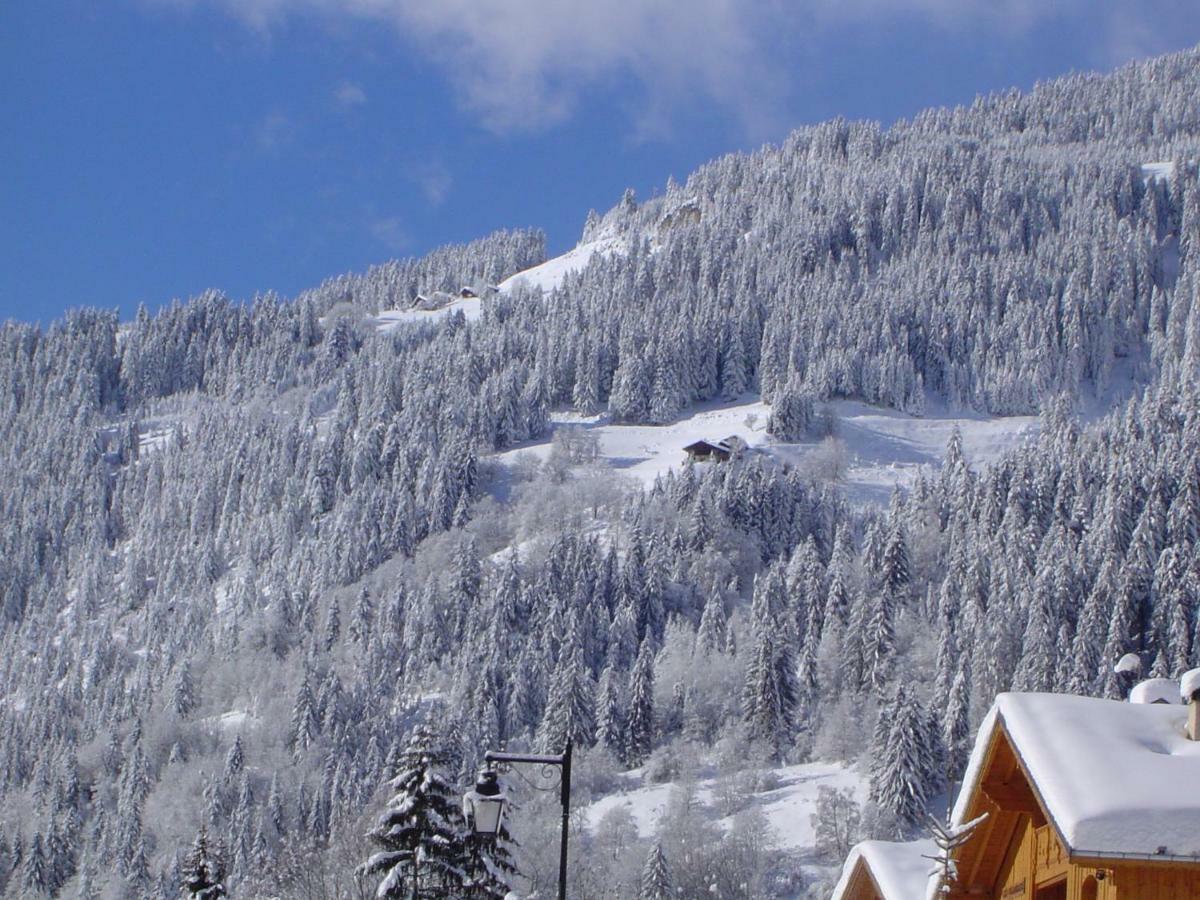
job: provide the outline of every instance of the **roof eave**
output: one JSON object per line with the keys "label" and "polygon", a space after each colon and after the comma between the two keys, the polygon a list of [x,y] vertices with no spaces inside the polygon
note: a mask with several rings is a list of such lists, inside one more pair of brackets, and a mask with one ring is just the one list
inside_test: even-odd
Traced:
{"label": "roof eave", "polygon": [[1068,857],[1071,864],[1083,867],[1093,866],[1099,869],[1124,862],[1178,866],[1185,865],[1200,867],[1200,852],[1191,855],[1173,854],[1154,854],[1088,850],[1069,853]]}

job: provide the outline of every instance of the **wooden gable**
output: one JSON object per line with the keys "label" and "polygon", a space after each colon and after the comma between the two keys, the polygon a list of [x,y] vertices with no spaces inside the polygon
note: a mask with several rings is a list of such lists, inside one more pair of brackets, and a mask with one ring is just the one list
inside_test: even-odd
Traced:
{"label": "wooden gable", "polygon": [[949,897],[961,899],[987,897],[1008,900],[1030,900],[1054,897],[1041,889],[1066,875],[1066,854],[1060,837],[1056,834],[1029,774],[1024,768],[1001,722],[992,732],[979,776],[973,786],[964,821],[987,816],[974,835],[959,851],[957,857],[959,879]]}
{"label": "wooden gable", "polygon": [[986,813],[987,817],[957,854],[958,882],[947,896],[947,900],[1179,900],[1200,898],[1200,862],[1158,861],[1075,856],[1049,814],[1036,783],[1024,765],[1002,720],[998,721],[990,737],[979,776],[971,787],[964,821],[970,821]]}
{"label": "wooden gable", "polygon": [[842,893],[838,896],[838,900],[891,900],[884,897],[870,869],[869,865],[864,857],[859,856],[855,862],[851,875]]}

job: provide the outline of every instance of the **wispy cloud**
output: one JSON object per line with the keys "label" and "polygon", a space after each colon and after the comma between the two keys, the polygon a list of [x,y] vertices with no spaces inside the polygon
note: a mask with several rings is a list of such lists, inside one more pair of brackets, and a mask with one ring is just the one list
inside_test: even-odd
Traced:
{"label": "wispy cloud", "polygon": [[274,111],[264,116],[254,128],[253,139],[256,146],[262,153],[275,154],[292,142],[295,136],[295,126],[291,119],[282,112]]}
{"label": "wispy cloud", "polygon": [[368,224],[369,231],[373,238],[390,252],[396,254],[407,252],[412,246],[412,239],[400,218],[395,216],[372,219]]}
{"label": "wispy cloud", "polygon": [[361,86],[352,82],[344,81],[334,90],[334,99],[338,105],[344,108],[351,108],[363,106],[367,103],[367,95]]}
{"label": "wispy cloud", "polygon": [[[1112,23],[1116,34],[1136,34],[1135,47],[1158,47],[1157,36],[1169,31],[1171,17],[1140,17],[1141,0],[784,0],[612,0],[593,4],[556,0],[198,0],[142,0],[184,6],[220,6],[255,29],[266,29],[293,15],[344,17],[386,23],[422,55],[441,67],[465,107],[474,112],[484,126],[498,132],[537,130],[570,117],[588,88],[628,81],[637,84],[642,99],[634,114],[639,132],[654,133],[661,119],[681,102],[705,102],[743,120],[751,133],[773,118],[788,90],[784,58],[789,47],[816,42],[832,27],[879,28],[904,20],[946,30],[987,27],[1006,34],[1021,33],[1046,20],[1087,17],[1101,29]],[[1110,62],[1111,56],[1099,49],[1096,63]],[[1136,21],[1135,31],[1121,28],[1120,21]],[[1130,52],[1114,40],[1114,55]]]}
{"label": "wispy cloud", "polygon": [[1161,53],[1171,48],[1172,24],[1179,13],[1179,4],[1173,0],[1145,0],[1137,6],[1117,4],[1106,21],[1106,40],[1100,49],[1106,54],[1105,62],[1116,65]]}
{"label": "wispy cloud", "polygon": [[411,167],[409,173],[410,179],[420,188],[426,199],[433,206],[440,206],[445,200],[453,184],[453,176],[445,165],[437,161],[429,161],[416,164]]}

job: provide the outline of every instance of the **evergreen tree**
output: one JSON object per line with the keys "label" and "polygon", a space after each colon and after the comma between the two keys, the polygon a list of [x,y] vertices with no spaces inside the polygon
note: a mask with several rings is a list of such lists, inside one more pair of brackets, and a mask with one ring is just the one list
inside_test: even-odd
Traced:
{"label": "evergreen tree", "polygon": [[655,843],[647,857],[642,873],[638,894],[638,900],[673,900],[675,894],[665,856],[660,843]]}
{"label": "evergreen tree", "polygon": [[214,854],[209,847],[206,829],[202,826],[186,859],[183,869],[183,881],[182,886],[189,896],[198,900],[211,900],[226,896],[226,890],[223,884],[224,866],[220,857]]}
{"label": "evergreen tree", "polygon": [[618,760],[625,757],[625,729],[618,677],[610,663],[602,672],[597,685],[596,716],[596,738],[597,744],[607,750]]}
{"label": "evergreen tree", "polygon": [[791,746],[796,724],[795,718],[799,702],[798,672],[794,652],[775,619],[767,617],[764,609],[764,620],[755,623],[752,656],[746,670],[742,709],[751,736],[770,747],[776,758],[782,758]]}
{"label": "evergreen tree", "polygon": [[878,695],[884,691],[892,673],[892,658],[895,647],[895,619],[897,614],[898,598],[892,590],[884,587],[876,597],[874,607],[870,609],[863,639],[864,652],[863,657],[864,680]]}
{"label": "evergreen tree", "polygon": [[368,837],[381,848],[363,866],[363,874],[380,876],[376,896],[397,898],[442,897],[451,894],[461,886],[464,876],[464,825],[454,790],[443,773],[450,761],[446,752],[435,746],[433,734],[426,726],[418,726],[399,760],[397,773],[388,783],[393,795]]}
{"label": "evergreen tree", "polygon": [[653,746],[655,725],[654,706],[654,660],[649,637],[642,642],[630,676],[628,712],[626,720],[625,745],[626,761],[632,766],[641,765],[648,756]]}
{"label": "evergreen tree", "polygon": [[886,735],[882,745],[877,741],[873,748],[869,798],[894,819],[898,839],[917,825],[924,812],[930,789],[929,774],[933,767],[930,757],[924,718],[919,701],[899,684],[891,701],[881,709],[882,728],[879,733]]}
{"label": "evergreen tree", "polygon": [[582,660],[582,651],[573,635],[570,642],[564,645],[554,674],[542,722],[538,732],[538,742],[544,753],[559,753],[569,739],[579,747],[589,747],[594,743],[596,730],[594,699],[595,686]]}
{"label": "evergreen tree", "polygon": [[946,777],[949,782],[955,783],[961,780],[965,771],[972,743],[969,712],[969,676],[966,668],[960,668],[955,676],[944,713],[942,731],[942,741],[946,755]]}
{"label": "evergreen tree", "polygon": [[49,891],[49,882],[43,840],[40,832],[35,832],[29,847],[21,861],[21,884],[25,896],[43,896]]}
{"label": "evergreen tree", "polygon": [[171,708],[182,718],[187,718],[197,705],[197,701],[189,664],[186,660],[180,667],[172,693]]}

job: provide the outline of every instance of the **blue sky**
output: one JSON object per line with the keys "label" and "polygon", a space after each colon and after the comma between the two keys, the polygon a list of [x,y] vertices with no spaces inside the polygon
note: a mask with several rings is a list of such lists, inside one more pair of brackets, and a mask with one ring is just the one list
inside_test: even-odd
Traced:
{"label": "blue sky", "polygon": [[931,105],[969,102],[978,92],[1020,86],[1075,70],[1099,69],[1200,42],[1198,0],[618,0],[584,5],[558,0],[7,0],[0,10],[0,317],[48,322],[72,306],[119,307],[123,316],[213,287],[241,300],[266,289],[289,295],[337,274],[515,225],[544,228],[553,254],[575,244],[588,208],[607,209],[631,185],[643,197],[716,155],[779,140],[790,128],[838,115],[893,121]]}

